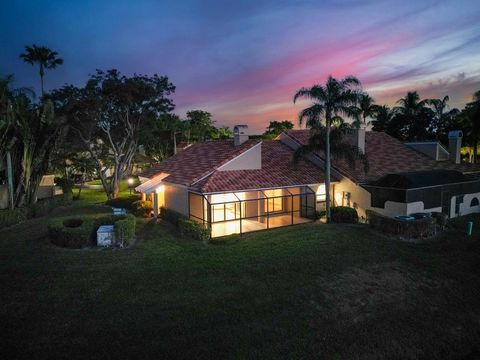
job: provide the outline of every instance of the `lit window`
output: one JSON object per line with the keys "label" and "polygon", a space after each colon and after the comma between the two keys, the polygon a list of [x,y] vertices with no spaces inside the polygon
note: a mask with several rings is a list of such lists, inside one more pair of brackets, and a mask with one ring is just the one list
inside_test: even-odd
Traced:
{"label": "lit window", "polygon": [[317,202],[325,202],[326,200],[326,188],[324,184],[323,184],[319,186],[316,193]]}
{"label": "lit window", "polygon": [[270,190],[264,190],[265,194],[268,198],[265,205],[266,207],[265,211],[272,212],[278,212],[283,210],[283,198],[281,197],[283,194],[282,189],[274,189]]}

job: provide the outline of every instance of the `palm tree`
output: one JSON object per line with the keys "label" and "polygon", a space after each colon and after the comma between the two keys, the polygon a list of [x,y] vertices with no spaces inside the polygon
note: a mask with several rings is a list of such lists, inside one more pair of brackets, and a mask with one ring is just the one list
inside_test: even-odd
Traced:
{"label": "palm tree", "polygon": [[32,65],[39,63],[39,71],[41,82],[41,89],[42,97],[44,94],[44,79],[45,69],[54,69],[59,65],[63,64],[63,59],[57,57],[58,53],[44,46],[39,46],[34,45],[30,46],[26,46],[24,54],[20,54],[20,57],[26,62]]}
{"label": "palm tree", "polygon": [[[361,82],[356,78],[352,76],[348,76],[343,79],[338,80],[329,75],[325,85],[317,84],[309,88],[302,88],[295,93],[293,101],[295,104],[298,99],[303,98],[311,100],[314,104],[302,110],[299,114],[299,122],[300,126],[305,120],[307,126],[316,129],[321,129],[322,120],[325,123],[324,130],[316,130],[324,137],[325,165],[326,206],[326,218],[328,223],[330,220],[330,187],[331,157],[330,134],[333,120],[343,115],[350,116],[354,116],[355,112],[353,108],[357,103],[361,92],[358,88]],[[320,144],[318,143],[312,143],[312,147]],[[308,149],[313,151],[313,148]]]}
{"label": "palm tree", "polygon": [[428,99],[421,100],[416,90],[412,92],[408,92],[405,97],[398,100],[397,104],[401,105],[395,108],[399,113],[408,117],[413,118],[419,115],[425,108],[428,103]]}
{"label": "palm tree", "polygon": [[385,131],[388,133],[389,126],[391,122],[395,115],[395,111],[387,106],[388,105],[379,106],[377,105],[375,109],[374,119],[372,122],[373,127],[372,130],[377,131]]}
{"label": "palm tree", "polygon": [[448,105],[449,97],[450,96],[446,96],[442,99],[430,99],[426,100],[427,104],[431,106],[434,114],[433,122],[432,126],[435,133],[437,141],[438,140],[442,128],[449,119],[453,116],[458,115],[458,109],[454,109],[447,111],[449,107]]}
{"label": "palm tree", "polygon": [[358,127],[362,124],[364,125],[368,125],[367,118],[375,116],[378,106],[374,104],[374,99],[366,93],[359,94],[358,104],[355,109],[357,113],[355,117],[355,121],[353,123],[354,126]]}

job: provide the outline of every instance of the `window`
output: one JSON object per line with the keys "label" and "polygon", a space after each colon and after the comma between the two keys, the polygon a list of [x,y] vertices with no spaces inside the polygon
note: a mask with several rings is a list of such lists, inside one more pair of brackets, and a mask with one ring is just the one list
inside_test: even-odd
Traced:
{"label": "window", "polygon": [[281,197],[283,193],[282,189],[274,189],[272,190],[265,190],[264,192],[267,197],[265,201],[265,211],[272,212],[278,212],[283,210],[283,198]]}
{"label": "window", "polygon": [[326,188],[324,184],[323,184],[319,186],[316,193],[316,199],[317,203],[321,202],[325,202],[326,200]]}
{"label": "window", "polygon": [[479,206],[480,204],[478,198],[474,198],[471,200],[470,207]]}

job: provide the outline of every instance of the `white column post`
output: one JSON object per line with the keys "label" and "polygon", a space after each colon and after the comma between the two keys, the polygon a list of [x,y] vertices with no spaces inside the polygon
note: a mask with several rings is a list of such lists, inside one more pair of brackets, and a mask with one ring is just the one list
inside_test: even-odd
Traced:
{"label": "white column post", "polygon": [[153,203],[154,217],[157,218],[158,218],[158,195],[156,191],[153,194]]}

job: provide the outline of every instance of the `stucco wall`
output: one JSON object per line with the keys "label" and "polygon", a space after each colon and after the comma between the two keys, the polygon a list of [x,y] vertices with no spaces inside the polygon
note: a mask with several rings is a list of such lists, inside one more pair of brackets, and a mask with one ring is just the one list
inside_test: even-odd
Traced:
{"label": "stucco wall", "polygon": [[[343,205],[345,206],[356,207],[359,217],[366,217],[365,210],[368,209],[372,209],[370,205],[371,203],[371,197],[370,193],[347,178],[343,178],[340,182],[336,183],[334,188],[335,192],[334,197],[334,206],[342,206],[342,200],[343,192],[350,192],[350,198],[348,204],[344,202]],[[373,210],[378,211],[377,208]]]}
{"label": "stucco wall", "polygon": [[[470,205],[473,198],[477,198],[480,202],[480,193],[475,193],[471,194],[465,194],[463,200],[463,201],[460,205],[460,210],[459,208],[460,215],[466,215],[472,213],[476,213],[480,212],[480,206],[475,206],[471,207]],[[453,202],[453,206],[455,207],[455,199]]]}
{"label": "stucco wall", "polygon": [[220,171],[238,170],[257,169],[261,169],[261,148],[262,142],[254,146],[233,159],[217,169]]}
{"label": "stucco wall", "polygon": [[0,185],[0,209],[4,209],[8,208],[8,204],[9,200],[8,199],[8,186],[6,185]]}
{"label": "stucco wall", "polygon": [[171,209],[180,213],[186,216],[190,215],[189,214],[188,203],[188,192],[187,188],[173,185],[165,183],[164,194],[165,207]]}

